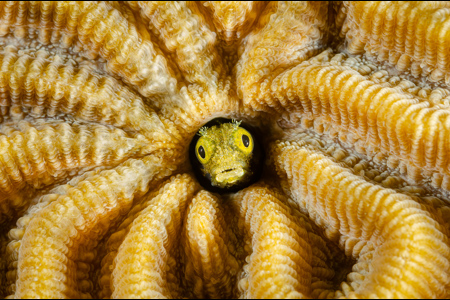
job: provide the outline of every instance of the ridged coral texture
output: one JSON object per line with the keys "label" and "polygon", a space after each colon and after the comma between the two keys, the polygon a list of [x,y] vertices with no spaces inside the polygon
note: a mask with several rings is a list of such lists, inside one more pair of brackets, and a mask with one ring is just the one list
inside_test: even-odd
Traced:
{"label": "ridged coral texture", "polygon": [[[450,298],[450,4],[446,2],[229,2],[221,1],[185,2],[0,2],[0,298]],[[217,117],[239,120],[253,128],[255,137],[265,152],[261,177],[257,182],[241,191],[220,195],[207,190],[197,180],[190,163],[189,143],[203,125]]]}

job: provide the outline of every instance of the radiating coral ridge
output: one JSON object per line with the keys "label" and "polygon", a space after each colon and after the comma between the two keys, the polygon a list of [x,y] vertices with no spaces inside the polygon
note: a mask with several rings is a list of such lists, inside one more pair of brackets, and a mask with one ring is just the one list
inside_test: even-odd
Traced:
{"label": "radiating coral ridge", "polygon": [[[450,298],[450,17],[449,2],[86,2],[0,2],[0,297],[15,298]],[[238,120],[254,129],[264,151],[262,174],[248,188],[220,194],[204,189],[197,179],[189,161],[189,146],[199,129],[215,118]]]}

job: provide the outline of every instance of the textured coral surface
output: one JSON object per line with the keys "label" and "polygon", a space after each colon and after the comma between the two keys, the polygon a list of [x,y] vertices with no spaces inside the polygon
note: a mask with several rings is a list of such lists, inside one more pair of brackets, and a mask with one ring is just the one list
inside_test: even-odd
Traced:
{"label": "textured coral surface", "polygon": [[[445,2],[206,2],[0,2],[0,297],[23,298],[121,298],[198,297],[205,298],[298,298],[375,297],[450,298],[450,4]],[[257,128],[265,152],[264,173],[257,183],[236,193],[218,195],[203,189],[193,175],[188,154],[189,142],[201,126],[216,117],[236,118]]]}

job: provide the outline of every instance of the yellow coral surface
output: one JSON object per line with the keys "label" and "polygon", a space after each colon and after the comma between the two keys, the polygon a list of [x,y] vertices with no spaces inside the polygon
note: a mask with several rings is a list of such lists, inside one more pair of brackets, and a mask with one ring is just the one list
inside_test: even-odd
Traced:
{"label": "yellow coral surface", "polygon": [[[17,298],[450,298],[450,6],[448,2],[151,2],[20,2],[0,2],[0,297]],[[204,124],[217,117],[233,118],[253,126],[266,154],[260,181],[236,193],[219,195],[206,190],[197,182],[188,157],[189,142]]]}

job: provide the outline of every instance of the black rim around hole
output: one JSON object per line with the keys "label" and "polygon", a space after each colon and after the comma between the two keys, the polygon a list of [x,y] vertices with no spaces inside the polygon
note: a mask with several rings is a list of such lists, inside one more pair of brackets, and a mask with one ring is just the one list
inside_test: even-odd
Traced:
{"label": "black rim around hole", "polygon": [[[196,133],[190,142],[189,151],[189,157],[192,168],[197,179],[201,186],[207,190],[219,194],[234,193],[249,186],[259,180],[262,174],[264,159],[264,153],[260,143],[260,137],[257,130],[253,127],[247,124],[241,123],[240,126],[248,131],[253,136],[253,152],[251,164],[252,175],[248,181],[226,188],[222,188],[214,186],[211,183],[210,178],[205,177],[202,172],[202,165],[198,160],[195,153],[195,146],[200,136]],[[216,118],[205,124],[203,127],[210,128],[216,125],[218,126],[225,123],[232,123],[232,119],[222,118]]]}

